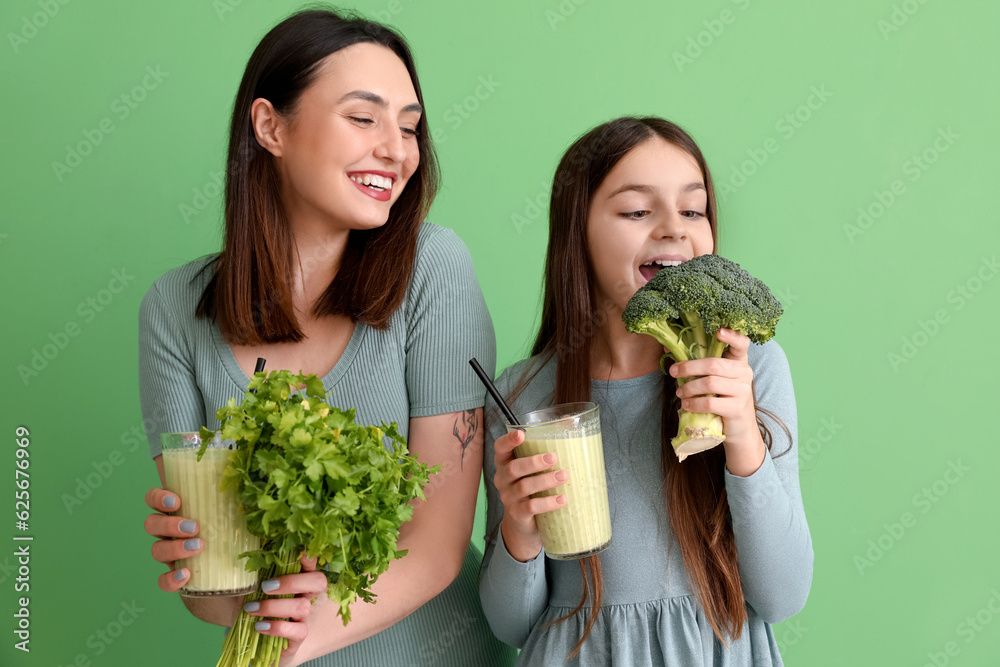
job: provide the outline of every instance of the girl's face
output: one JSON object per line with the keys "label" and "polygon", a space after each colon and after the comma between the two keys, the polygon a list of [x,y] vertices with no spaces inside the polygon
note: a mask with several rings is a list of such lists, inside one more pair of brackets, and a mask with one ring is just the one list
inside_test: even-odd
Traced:
{"label": "girl's face", "polygon": [[615,165],[593,195],[587,222],[587,243],[599,304],[612,305],[621,312],[633,294],[652,277],[662,264],[683,262],[696,256],[713,252],[712,232],[707,216],[707,193],[700,168],[692,156],[657,136],[635,147]]}
{"label": "girl's face", "polygon": [[366,229],[382,226],[386,221],[391,207],[418,166],[420,158],[416,130],[422,111],[406,67],[396,54],[381,45],[361,43],[337,51],[326,58],[313,84],[305,90],[290,118],[278,120],[275,144],[267,146],[275,156],[281,176],[283,201],[291,219],[318,220],[337,229]]}

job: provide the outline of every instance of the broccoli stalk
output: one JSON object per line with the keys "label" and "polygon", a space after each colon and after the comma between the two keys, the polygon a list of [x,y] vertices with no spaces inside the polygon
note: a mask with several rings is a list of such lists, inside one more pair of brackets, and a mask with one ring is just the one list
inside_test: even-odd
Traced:
{"label": "broccoli stalk", "polygon": [[[661,357],[661,370],[666,374],[665,362],[671,358],[676,362],[709,356],[706,352],[716,352],[715,356],[721,356],[727,346],[716,339],[721,346],[700,342],[699,329],[683,326],[680,319],[673,322],[661,319],[653,319],[629,331],[652,336],[669,351]],[[721,417],[710,413],[694,413],[680,408],[678,434],[671,442],[680,462],[690,454],[706,450],[723,442],[724,438]],[[695,378],[677,378],[677,387]],[[705,335],[704,329],[700,329],[700,334]]]}
{"label": "broccoli stalk", "polygon": [[678,436],[672,438],[671,442],[679,461],[683,461],[689,454],[697,453],[709,449],[722,443],[725,439],[721,417],[711,413],[698,413],[688,412],[682,408],[678,410],[679,418]]}
{"label": "broccoli stalk", "polygon": [[[630,299],[622,315],[628,332],[652,336],[668,350],[661,358],[661,370],[666,374],[665,361],[670,358],[677,362],[700,358],[721,357],[728,345],[717,338],[719,328],[728,328],[747,335],[754,343],[762,344],[773,336],[776,323],[782,312],[782,307],[763,283],[750,275],[735,263],[716,255],[703,255],[676,266],[663,268]],[[678,434],[671,442],[679,461],[683,461],[688,455],[712,448],[725,441],[722,420],[718,415],[707,413],[692,413],[680,408]],[[678,387],[695,378],[677,378]]]}
{"label": "broccoli stalk", "polygon": [[668,354],[664,354],[661,360],[661,370],[663,370],[662,363],[664,359],[672,357],[675,362],[690,360],[688,346],[682,339],[682,333],[667,325],[661,322],[653,322],[643,333],[653,336],[665,347],[669,350]]}

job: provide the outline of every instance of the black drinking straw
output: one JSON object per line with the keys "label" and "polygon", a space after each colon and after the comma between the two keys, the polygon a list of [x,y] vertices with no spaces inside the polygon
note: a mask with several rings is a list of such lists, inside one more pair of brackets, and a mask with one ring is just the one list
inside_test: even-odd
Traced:
{"label": "black drinking straw", "polygon": [[521,424],[515,417],[507,404],[491,380],[482,368],[476,359],[472,358],[469,362],[472,367],[494,400],[500,408],[511,425],[517,426]]}
{"label": "black drinking straw", "polygon": [[[254,374],[255,374],[264,370],[266,359],[258,357],[256,361],[255,369]],[[256,390],[252,390],[251,393],[256,394]]]}

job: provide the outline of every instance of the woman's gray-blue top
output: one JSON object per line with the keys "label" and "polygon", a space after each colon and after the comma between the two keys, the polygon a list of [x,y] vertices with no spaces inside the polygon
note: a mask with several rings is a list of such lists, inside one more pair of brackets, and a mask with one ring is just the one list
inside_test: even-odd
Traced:
{"label": "woman's gray-blue top", "polygon": [[[521,650],[517,665],[618,665],[630,667],[684,666],[691,667],[779,666],[783,664],[771,626],[799,612],[806,602],[812,579],[813,551],[798,482],[796,406],[787,358],[774,339],[763,345],[751,345],[748,354],[755,381],[757,404],[777,415],[792,433],[791,450],[785,433],[769,416],[761,416],[773,436],[772,447],[759,469],[745,479],[723,471],[748,618],[738,641],[730,639],[728,649],[716,638],[686,573],[678,542],[666,514],[661,466],[661,401],[664,377],[659,371],[631,379],[591,382],[592,400],[599,405],[612,521],[612,544],[600,555],[603,577],[603,598],[596,622],[578,657],[567,663],[565,658],[581,636],[590,612],[590,598],[584,609],[547,630],[544,625],[571,612],[582,598],[582,579],[578,562],[548,560],[543,553],[525,564],[510,557],[500,536],[487,546],[479,591],[486,615],[497,637]],[[503,516],[503,507],[494,484],[493,442],[505,433],[505,422],[491,398],[487,396],[484,470],[488,499],[487,536],[491,535]],[[518,414],[553,404],[555,361],[549,361],[514,402],[512,410]],[[532,360],[524,360],[504,372],[496,384],[506,397]],[[693,455],[680,465],[700,465],[698,455]]]}
{"label": "woman's gray-blue top", "polygon": [[[341,358],[323,380],[330,404],[343,409],[356,407],[356,419],[363,424],[398,423],[402,434],[407,436],[409,419],[482,407],[485,391],[467,363],[474,355],[490,373],[495,367],[495,334],[467,248],[452,230],[424,222],[419,233],[415,265],[405,299],[384,332],[358,323]],[[151,457],[161,454],[160,433],[196,430],[202,425],[218,429],[215,413],[231,396],[241,400],[249,382],[214,322],[195,317],[195,307],[212,272],[212,254],[168,272],[156,280],[141,301],[139,323],[139,388]],[[480,551],[470,545],[460,575],[445,591],[393,626],[369,638],[304,664],[310,667],[390,665],[511,665],[515,652],[494,638],[482,613],[476,589]]]}

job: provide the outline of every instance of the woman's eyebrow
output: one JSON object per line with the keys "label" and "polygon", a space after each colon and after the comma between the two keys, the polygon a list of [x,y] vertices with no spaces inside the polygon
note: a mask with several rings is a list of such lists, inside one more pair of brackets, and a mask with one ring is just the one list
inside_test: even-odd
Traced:
{"label": "woman's eyebrow", "polygon": [[[388,102],[382,97],[374,92],[362,90],[354,90],[344,95],[338,100],[338,104],[353,99],[360,100],[373,103],[380,107],[384,108],[388,108]],[[418,103],[414,103],[403,107],[402,112],[415,112],[422,113],[424,108]]]}

